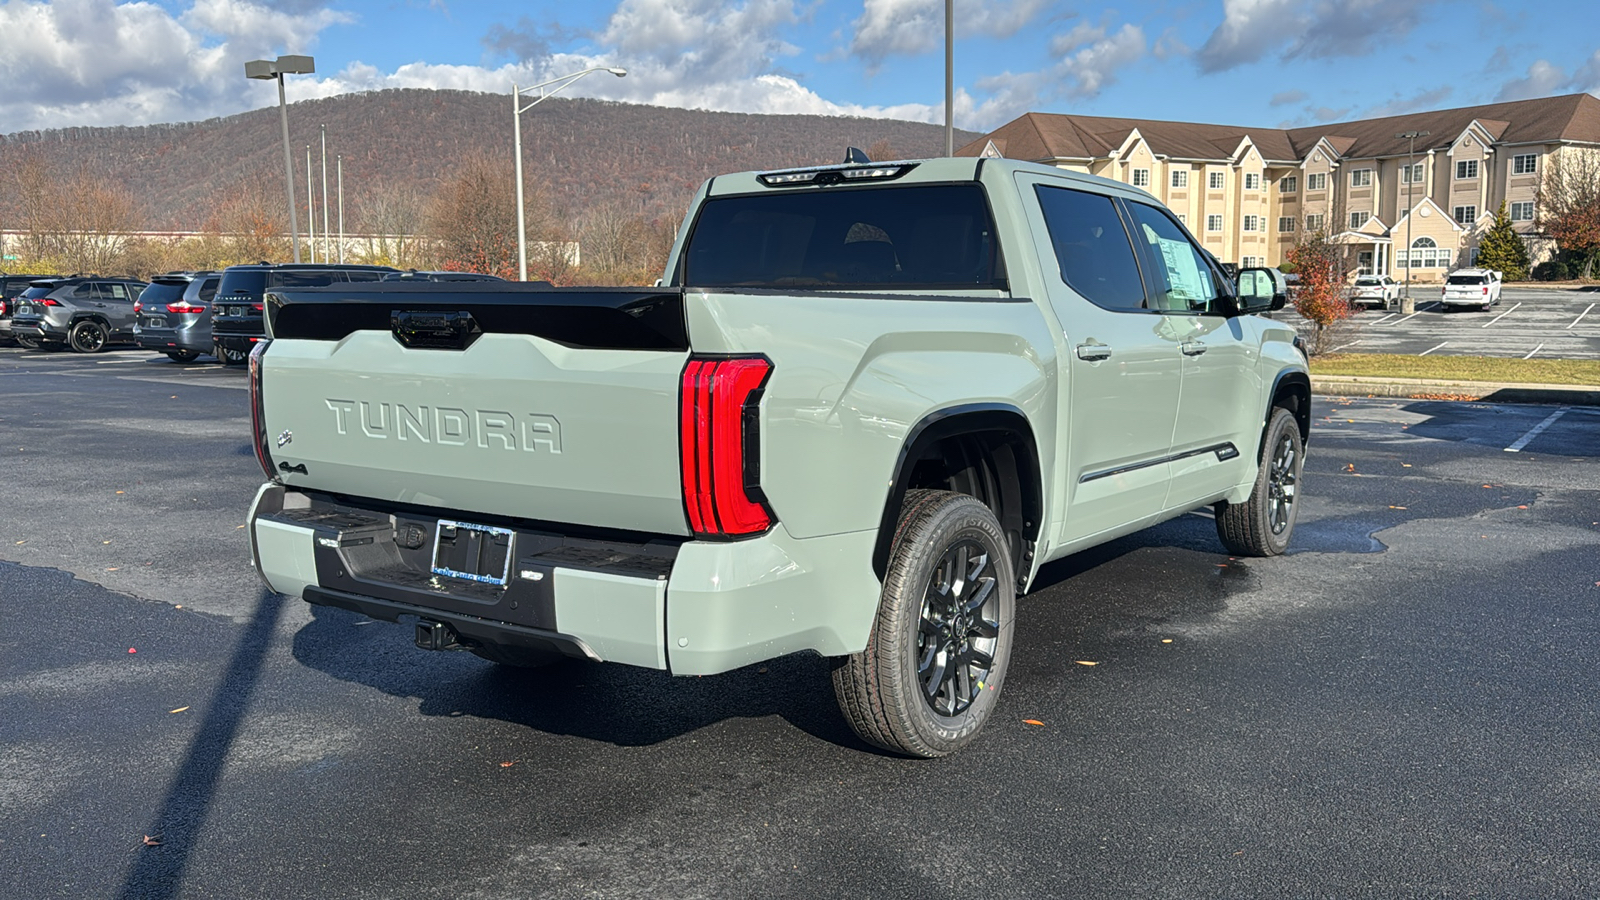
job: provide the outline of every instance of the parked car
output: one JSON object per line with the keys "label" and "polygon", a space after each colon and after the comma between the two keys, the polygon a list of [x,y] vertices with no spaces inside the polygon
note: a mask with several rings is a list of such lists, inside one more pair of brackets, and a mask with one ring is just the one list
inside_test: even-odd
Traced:
{"label": "parked car", "polygon": [[13,337],[29,348],[59,349],[68,344],[79,353],[96,353],[110,343],[133,341],[135,325],[134,302],[146,286],[145,282],[126,277],[76,276],[70,278],[37,280],[19,297],[12,321]]}
{"label": "parked car", "polygon": [[407,270],[385,274],[381,280],[385,282],[446,282],[469,281],[504,281],[505,279],[492,275],[482,273],[444,270],[430,271]]}
{"label": "parked car", "polygon": [[1353,307],[1357,306],[1369,308],[1375,306],[1380,309],[1388,310],[1399,300],[1400,284],[1388,275],[1362,275],[1355,279],[1350,292],[1350,303]]}
{"label": "parked car", "polygon": [[263,296],[267,290],[291,287],[315,287],[354,282],[376,282],[387,274],[401,271],[392,267],[345,264],[254,264],[228,267],[224,271],[213,303],[211,327],[215,355],[226,365],[243,365],[254,346],[265,337]]}
{"label": "parked car", "polygon": [[167,273],[154,277],[135,304],[138,321],[136,340],[142,348],[164,353],[175,362],[190,362],[202,354],[213,352],[211,329],[211,302],[220,285],[221,274],[213,271]]}
{"label": "parked car", "polygon": [[17,298],[31,286],[34,281],[61,277],[52,275],[12,275],[0,274],[0,344],[12,338],[12,325],[11,321]]}
{"label": "parked car", "polygon": [[1502,278],[1501,272],[1482,268],[1469,268],[1450,273],[1441,289],[1441,304],[1444,311],[1455,307],[1474,306],[1486,311],[1500,302]]}

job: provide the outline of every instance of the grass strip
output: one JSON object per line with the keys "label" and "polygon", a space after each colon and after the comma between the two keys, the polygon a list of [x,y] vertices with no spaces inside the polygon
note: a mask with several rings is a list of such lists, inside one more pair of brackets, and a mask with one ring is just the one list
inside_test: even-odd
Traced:
{"label": "grass strip", "polygon": [[1311,359],[1310,368],[1313,375],[1336,375],[1381,378],[1405,378],[1534,384],[1600,386],[1600,360],[1531,359],[1473,356],[1412,356],[1381,354],[1328,354]]}

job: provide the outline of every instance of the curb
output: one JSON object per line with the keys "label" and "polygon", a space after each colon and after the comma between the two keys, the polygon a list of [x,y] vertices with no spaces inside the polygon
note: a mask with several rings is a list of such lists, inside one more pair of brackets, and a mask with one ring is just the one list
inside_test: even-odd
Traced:
{"label": "curb", "polygon": [[1578,406],[1600,406],[1600,386],[1578,386],[1393,378],[1377,378],[1362,376],[1318,375],[1312,374],[1312,390],[1314,394],[1326,396],[1367,396],[1441,400],[1483,400],[1492,402]]}

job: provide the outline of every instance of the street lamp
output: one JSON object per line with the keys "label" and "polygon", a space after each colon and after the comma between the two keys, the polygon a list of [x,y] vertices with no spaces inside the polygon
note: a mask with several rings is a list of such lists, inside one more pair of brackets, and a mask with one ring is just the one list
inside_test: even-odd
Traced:
{"label": "street lamp", "polygon": [[[514,152],[515,164],[519,264],[519,280],[527,281],[526,244],[520,116],[534,106],[590,73],[604,71],[623,78],[627,73],[624,68],[592,67],[585,70],[528,87],[520,88],[513,84],[513,99],[515,142]],[[524,107],[521,102],[521,93],[535,90],[539,92],[537,97]]]}
{"label": "street lamp", "polygon": [[1412,222],[1414,207],[1412,200],[1414,185],[1416,181],[1414,167],[1415,139],[1429,136],[1432,132],[1423,130],[1412,130],[1396,134],[1396,139],[1405,139],[1409,141],[1408,162],[1406,176],[1408,209],[1406,216],[1407,227],[1406,232],[1406,245],[1405,249],[1407,266],[1405,292],[1401,306],[1401,314],[1410,315],[1415,313],[1415,303],[1410,294],[1412,276],[1413,260],[1410,255]]}
{"label": "street lamp", "polygon": [[294,263],[300,263],[300,248],[298,242],[297,218],[293,187],[294,183],[283,76],[289,74],[310,74],[315,72],[313,56],[287,55],[271,60],[257,60],[244,63],[247,78],[261,80],[276,80],[278,85],[287,193],[287,204],[290,220]]}

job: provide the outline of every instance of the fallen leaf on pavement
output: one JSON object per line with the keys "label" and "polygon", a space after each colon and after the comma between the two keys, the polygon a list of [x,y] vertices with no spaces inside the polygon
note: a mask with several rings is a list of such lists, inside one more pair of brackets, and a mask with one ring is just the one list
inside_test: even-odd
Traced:
{"label": "fallen leaf on pavement", "polygon": [[1076,660],[1075,662],[1080,665],[1093,667],[1098,664],[1096,661]]}
{"label": "fallen leaf on pavement", "polygon": [[1403,467],[1408,467],[1406,468],[1412,467],[1412,465],[1403,463],[1400,465]]}
{"label": "fallen leaf on pavement", "polygon": [[135,648],[130,647],[127,652],[130,654],[133,654],[137,652]]}
{"label": "fallen leaf on pavement", "polygon": [[169,711],[169,714],[174,714],[183,712],[191,708],[189,706],[184,706]]}
{"label": "fallen leaf on pavement", "polygon": [[1405,506],[1399,506],[1391,505],[1387,508],[1393,509],[1404,510],[1409,509]]}
{"label": "fallen leaf on pavement", "polygon": [[1025,719],[1022,723],[1038,726],[1042,726],[1045,724],[1041,721],[1036,719]]}
{"label": "fallen leaf on pavement", "polygon": [[163,840],[158,836],[144,835],[142,841],[143,845],[152,847],[161,845]]}
{"label": "fallen leaf on pavement", "polygon": [[504,768],[506,767],[510,767],[514,765],[514,761],[506,761],[500,763],[500,767]]}
{"label": "fallen leaf on pavement", "polygon": [[1161,639],[1161,643],[1168,644],[1173,643],[1173,639],[1169,638]]}
{"label": "fallen leaf on pavement", "polygon": [[1523,510],[1530,508],[1526,505],[1520,505],[1516,508],[1520,509],[1524,509]]}

